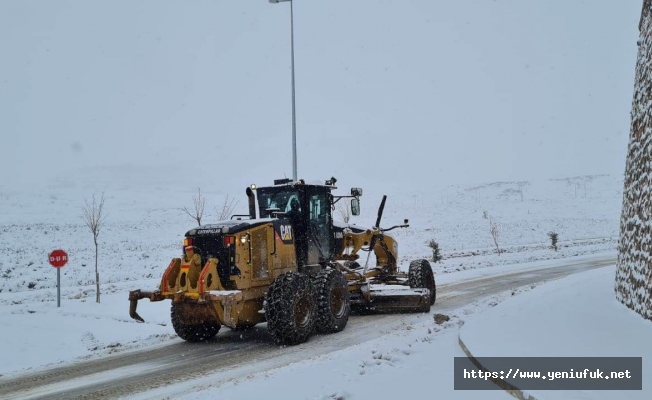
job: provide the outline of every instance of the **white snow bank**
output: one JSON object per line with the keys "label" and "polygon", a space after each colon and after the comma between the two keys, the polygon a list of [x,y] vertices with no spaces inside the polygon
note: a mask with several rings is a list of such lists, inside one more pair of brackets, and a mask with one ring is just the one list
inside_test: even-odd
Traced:
{"label": "white snow bank", "polygon": [[36,303],[18,303],[11,306],[0,306],[0,335],[2,342],[0,349],[6,362],[0,363],[0,376],[18,374],[25,371],[73,360],[78,357],[96,358],[119,352],[166,343],[176,336],[169,321],[169,302],[152,303],[148,301],[140,301],[138,311],[146,319],[146,323],[138,323],[130,318],[128,314],[129,303],[127,299],[127,293],[103,294],[101,305],[90,299],[71,300],[62,297],[61,308],[56,308],[56,302],[48,301]]}
{"label": "white snow bank", "polygon": [[[611,266],[577,274],[542,286],[536,290],[520,295],[468,320],[460,331],[460,337],[473,355],[479,357],[643,357],[643,371],[652,371],[652,346],[648,345],[652,333],[652,323],[643,319],[637,314],[625,307],[615,299],[614,288],[615,267]],[[652,389],[644,382],[642,391],[527,391],[537,399],[652,399]]]}

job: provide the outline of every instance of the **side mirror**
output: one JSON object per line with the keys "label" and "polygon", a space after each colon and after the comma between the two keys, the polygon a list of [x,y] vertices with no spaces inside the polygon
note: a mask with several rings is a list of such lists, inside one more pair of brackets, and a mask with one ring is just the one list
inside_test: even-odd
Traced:
{"label": "side mirror", "polygon": [[363,192],[361,188],[351,188],[351,196],[357,197],[362,196],[362,192]]}
{"label": "side mirror", "polygon": [[355,198],[351,200],[351,212],[353,216],[357,216],[360,215],[360,206],[359,199]]}

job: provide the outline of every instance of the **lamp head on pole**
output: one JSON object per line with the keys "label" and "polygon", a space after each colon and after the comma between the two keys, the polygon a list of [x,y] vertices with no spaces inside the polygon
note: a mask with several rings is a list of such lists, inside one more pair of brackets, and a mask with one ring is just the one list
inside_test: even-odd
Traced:
{"label": "lamp head on pole", "polygon": [[290,1],[290,2],[293,0],[269,0],[269,2],[273,4],[281,2],[286,2]]}

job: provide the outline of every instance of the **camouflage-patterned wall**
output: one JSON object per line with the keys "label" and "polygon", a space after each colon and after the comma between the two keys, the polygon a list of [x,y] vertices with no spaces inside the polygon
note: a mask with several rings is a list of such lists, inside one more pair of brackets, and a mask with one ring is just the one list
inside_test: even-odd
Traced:
{"label": "camouflage-patterned wall", "polygon": [[631,115],[631,128],[625,174],[623,206],[620,227],[619,249],[615,287],[617,299],[646,318],[652,320],[652,193],[651,186],[652,179],[652,0],[644,0],[639,28],[640,33],[634,92]]}

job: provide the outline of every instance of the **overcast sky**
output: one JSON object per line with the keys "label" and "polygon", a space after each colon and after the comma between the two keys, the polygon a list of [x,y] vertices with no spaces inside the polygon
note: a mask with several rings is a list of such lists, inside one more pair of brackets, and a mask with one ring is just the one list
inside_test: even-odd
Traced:
{"label": "overcast sky", "polygon": [[[335,176],[354,185],[420,185],[549,178],[598,173],[623,174],[638,40],[638,23],[642,1],[500,0],[439,1],[435,0],[296,0],[294,6],[297,124],[299,176],[314,179]],[[290,3],[271,4],[266,0],[228,1],[41,1],[1,0],[0,9],[0,184],[46,180],[72,171],[99,166],[175,166],[198,178],[215,176],[240,186],[291,175]]]}

